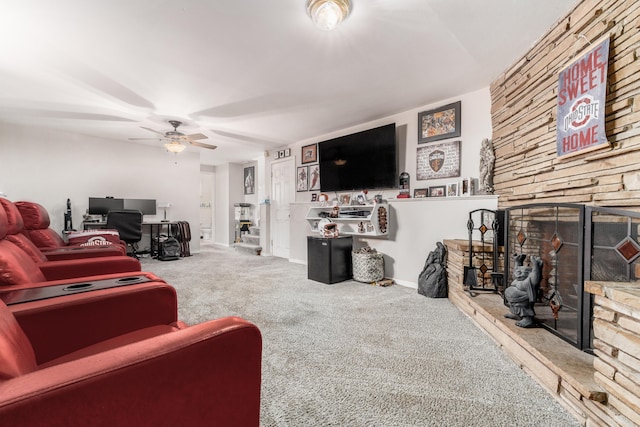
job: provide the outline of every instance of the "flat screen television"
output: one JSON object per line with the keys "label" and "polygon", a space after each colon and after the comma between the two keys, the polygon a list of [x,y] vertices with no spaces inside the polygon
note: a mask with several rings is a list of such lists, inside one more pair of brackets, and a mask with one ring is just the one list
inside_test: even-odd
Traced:
{"label": "flat screen television", "polygon": [[105,216],[112,209],[116,210],[120,210],[124,208],[124,200],[120,198],[105,198],[89,197],[88,204],[88,213],[92,215],[101,215]]}
{"label": "flat screen television", "polygon": [[398,171],[396,135],[396,127],[394,123],[387,125],[344,136],[321,142],[318,146],[321,191],[326,192],[355,191],[381,189],[397,187]]}

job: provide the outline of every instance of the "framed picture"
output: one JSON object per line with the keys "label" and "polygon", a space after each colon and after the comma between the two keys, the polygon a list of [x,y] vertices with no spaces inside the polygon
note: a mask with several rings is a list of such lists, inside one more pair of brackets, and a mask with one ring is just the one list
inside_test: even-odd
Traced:
{"label": "framed picture", "polygon": [[247,195],[255,194],[255,166],[249,167],[244,167],[244,194]]}
{"label": "framed picture", "polygon": [[279,151],[275,151],[274,154],[274,160],[280,159],[279,158]]}
{"label": "framed picture", "polygon": [[350,193],[347,193],[339,195],[339,201],[340,205],[350,205],[351,198],[351,194]]}
{"label": "framed picture", "polygon": [[312,191],[319,191],[320,189],[320,175],[319,166],[320,165],[317,164],[308,166],[309,168],[309,190]]}
{"label": "framed picture", "polygon": [[424,198],[428,197],[428,189],[424,188],[422,189],[414,189],[414,198]]}
{"label": "framed picture", "polygon": [[308,166],[301,166],[297,168],[296,182],[296,186],[297,192],[301,192],[308,191]]}
{"label": "framed picture", "polygon": [[312,193],[311,197],[311,201],[313,202],[317,202],[318,200],[318,194],[316,193]]}
{"label": "framed picture", "polygon": [[289,157],[291,153],[291,149],[290,148],[286,148],[288,149],[285,149],[285,154],[284,152],[285,157]]}
{"label": "framed picture", "polygon": [[464,178],[460,181],[459,188],[459,194],[462,196],[469,196],[470,194],[470,179],[468,178]]}
{"label": "framed picture", "polygon": [[454,183],[450,183],[446,185],[446,196],[449,197],[453,197],[458,196],[458,183],[456,182]]}
{"label": "framed picture", "polygon": [[301,163],[304,164],[316,162],[318,160],[317,151],[317,144],[309,144],[311,145],[304,146],[302,147],[301,152]]}
{"label": "framed picture", "polygon": [[418,143],[423,143],[435,141],[443,139],[458,137],[461,135],[461,101],[460,101],[428,111],[418,113]]}
{"label": "framed picture", "polygon": [[417,149],[416,158],[417,171],[416,176],[416,180],[423,180],[454,177],[458,177],[461,175],[460,170],[460,141],[454,141],[450,142],[439,143],[421,147]]}
{"label": "framed picture", "polygon": [[284,158],[285,156],[285,150],[280,150],[278,154],[279,159],[280,158]]}
{"label": "framed picture", "polygon": [[429,189],[429,197],[445,197],[446,193],[446,187],[443,185],[439,186],[430,186]]}

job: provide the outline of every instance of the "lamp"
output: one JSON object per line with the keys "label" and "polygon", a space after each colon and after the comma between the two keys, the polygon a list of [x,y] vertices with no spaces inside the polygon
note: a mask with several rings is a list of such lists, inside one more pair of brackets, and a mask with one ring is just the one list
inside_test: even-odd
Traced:
{"label": "lamp", "polygon": [[170,152],[175,153],[181,153],[186,147],[178,141],[171,141],[171,142],[164,144],[165,148]]}
{"label": "lamp", "polygon": [[314,23],[320,28],[324,30],[332,30],[348,16],[351,10],[351,4],[350,0],[307,0],[306,8],[308,14]]}
{"label": "lamp", "polygon": [[164,213],[164,218],[160,221],[163,222],[169,222],[169,220],[167,218],[167,210],[172,207],[172,204],[168,202],[161,202],[157,204],[157,207],[163,209]]}

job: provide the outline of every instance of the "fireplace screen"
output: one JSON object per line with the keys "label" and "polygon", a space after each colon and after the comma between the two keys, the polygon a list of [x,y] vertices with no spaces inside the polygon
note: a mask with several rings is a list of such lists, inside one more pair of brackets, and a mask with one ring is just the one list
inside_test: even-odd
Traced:
{"label": "fireplace screen", "polygon": [[508,285],[513,279],[510,274],[514,268],[515,255],[526,254],[525,265],[529,264],[531,255],[539,256],[543,260],[542,279],[535,309],[537,318],[543,326],[575,345],[581,344],[581,321],[584,302],[582,262],[584,207],[580,205],[531,205],[507,210],[508,223],[505,250],[505,275]]}
{"label": "fireplace screen", "polygon": [[634,212],[571,204],[536,204],[506,209],[505,252],[505,286],[513,281],[514,256],[525,253],[527,266],[531,255],[539,256],[544,262],[538,300],[535,306],[536,316],[543,326],[580,349],[590,350],[592,335],[592,296],[584,292],[584,280],[617,281],[636,281],[636,269],[640,270],[640,245],[637,240],[640,229],[640,214]]}

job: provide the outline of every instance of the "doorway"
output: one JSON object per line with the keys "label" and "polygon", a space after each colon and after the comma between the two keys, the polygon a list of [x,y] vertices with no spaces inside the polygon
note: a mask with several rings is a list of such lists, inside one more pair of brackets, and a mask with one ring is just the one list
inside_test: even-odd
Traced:
{"label": "doorway", "polygon": [[200,238],[203,240],[212,240],[215,234],[214,225],[215,223],[213,219],[214,211],[213,203],[214,199],[215,179],[215,172],[210,172],[200,171],[200,216]]}
{"label": "doorway", "polygon": [[271,201],[271,244],[272,248],[271,252],[273,256],[285,258],[290,258],[290,203],[295,202],[295,197],[294,178],[295,174],[293,157],[280,161],[271,164],[271,192],[272,196]]}

